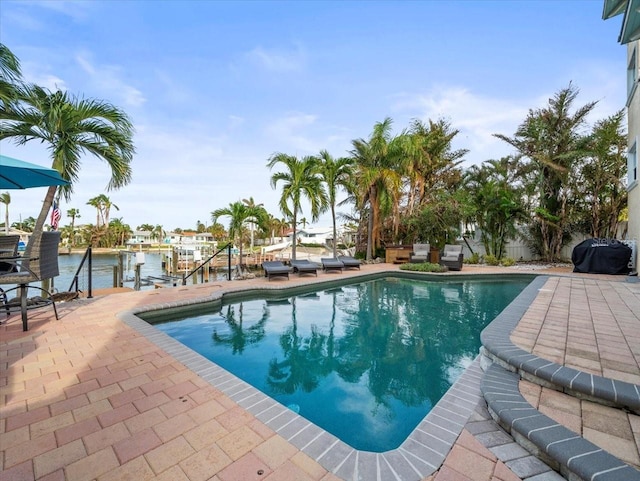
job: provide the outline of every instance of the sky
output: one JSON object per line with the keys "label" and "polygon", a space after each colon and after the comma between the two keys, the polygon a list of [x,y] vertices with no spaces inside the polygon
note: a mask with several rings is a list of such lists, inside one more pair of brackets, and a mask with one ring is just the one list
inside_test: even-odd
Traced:
{"label": "sky", "polygon": [[[597,100],[589,125],[624,108],[626,97],[626,48],[617,42],[622,17],[602,21],[603,0],[331,1],[112,1],[0,0],[0,41],[18,57],[26,81],[81,97],[104,100],[127,112],[135,127],[132,183],[118,190],[105,191],[111,173],[104,163],[89,154],[82,156],[82,167],[70,201],[61,203],[63,227],[72,221],[65,213],[72,208],[81,211],[76,223],[95,223],[96,211],[86,202],[104,192],[115,206],[110,215],[135,228],[141,224],[162,225],[165,230],[195,228],[198,221],[211,226],[211,211],[251,197],[276,217],[283,218],[278,206],[281,190],[270,186],[270,177],[282,167],[267,168],[268,158],[279,152],[300,157],[326,150],[335,157],[348,156],[354,139],[368,138],[377,122],[393,118],[394,134],[399,134],[413,120],[446,119],[458,133],[452,147],[468,149],[463,167],[514,153],[511,147],[492,134],[513,135],[531,109],[543,108],[554,94],[571,83],[579,89],[576,107]],[[47,189],[11,190],[10,223],[38,215]],[[33,141],[21,146],[4,139],[0,144],[1,154],[51,167],[47,146]],[[324,214],[315,226],[331,226],[330,215]],[[300,217],[312,219],[307,203]],[[229,218],[219,220],[227,228]]]}

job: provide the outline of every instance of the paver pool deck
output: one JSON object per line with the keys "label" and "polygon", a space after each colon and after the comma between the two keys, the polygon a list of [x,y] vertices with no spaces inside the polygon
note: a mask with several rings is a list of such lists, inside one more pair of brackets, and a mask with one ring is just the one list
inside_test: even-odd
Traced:
{"label": "paver pool deck", "polygon": [[[0,328],[0,480],[137,480],[286,481],[370,479],[362,469],[345,476],[343,470],[329,470],[182,362],[122,320],[122,313],[153,305],[171,306],[234,290],[260,287],[281,288],[399,269],[391,264],[375,264],[341,273],[321,273],[316,277],[292,275],[289,279],[255,279],[105,295],[59,304],[60,320],[56,321],[50,307],[29,312],[29,332],[23,332],[19,316],[11,316]],[[580,275],[559,269],[531,272],[548,275],[510,336],[510,343],[560,366],[622,382],[640,388],[640,284],[625,276]],[[563,478],[515,442],[490,416],[484,401],[475,406],[437,470],[422,479],[437,481],[551,481]],[[519,393],[534,408],[637,470],[640,466],[640,416],[628,410],[609,406],[534,383],[530,380],[519,380]],[[378,465],[379,479],[406,479],[387,457],[373,455],[362,461]],[[460,274],[513,273],[508,269],[466,266]]]}

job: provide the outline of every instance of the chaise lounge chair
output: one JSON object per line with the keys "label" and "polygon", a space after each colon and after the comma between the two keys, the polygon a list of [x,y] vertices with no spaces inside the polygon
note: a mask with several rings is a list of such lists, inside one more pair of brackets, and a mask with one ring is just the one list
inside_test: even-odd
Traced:
{"label": "chaise lounge chair", "polygon": [[413,244],[413,249],[409,257],[409,263],[424,263],[430,261],[430,243],[422,244]]}
{"label": "chaise lounge chair", "polygon": [[323,269],[325,271],[337,270],[341,272],[345,266],[344,263],[339,260],[335,258],[321,258]]}
{"label": "chaise lounge chair", "polygon": [[265,277],[270,281],[272,277],[285,277],[289,280],[289,274],[291,271],[290,267],[286,266],[283,262],[279,261],[266,261],[262,263],[263,270],[265,271]]}
{"label": "chaise lounge chair", "polygon": [[345,268],[356,268],[360,269],[361,263],[361,261],[353,257],[349,256],[338,256],[338,260],[343,263]]}
{"label": "chaise lounge chair", "polygon": [[440,264],[446,266],[450,270],[454,270],[461,271],[463,263],[463,258],[462,245],[445,245],[440,258]]}
{"label": "chaise lounge chair", "polygon": [[317,272],[321,267],[320,265],[314,262],[307,260],[293,260],[290,262],[294,273],[303,274],[313,274],[318,275]]}

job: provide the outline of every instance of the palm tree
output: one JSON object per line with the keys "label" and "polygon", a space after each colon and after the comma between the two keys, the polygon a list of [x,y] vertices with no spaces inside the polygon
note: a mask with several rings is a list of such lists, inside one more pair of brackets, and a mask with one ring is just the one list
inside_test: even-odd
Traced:
{"label": "palm tree", "polygon": [[[71,218],[70,231],[73,233],[75,233],[75,220],[76,218],[80,218],[80,214],[79,209],[72,208],[67,210],[67,216]],[[75,234],[74,235],[71,236],[71,245],[75,247]]]}
{"label": "palm tree", "polygon": [[9,233],[9,205],[11,201],[11,197],[8,191],[4,193],[0,194],[0,203],[6,204],[5,205],[5,234],[8,235]]}
{"label": "palm tree", "polygon": [[[53,168],[61,173],[62,177],[71,183],[67,186],[60,187],[61,192],[68,201],[73,190],[73,182],[78,181],[82,153],[89,153],[106,162],[111,170],[111,177],[107,185],[107,190],[119,188],[128,184],[131,179],[131,163],[135,150],[132,139],[133,131],[132,123],[125,113],[112,105],[100,100],[78,98],[66,92],[60,91],[53,92],[38,86],[32,85],[25,87],[18,104],[0,120],[0,140],[10,139],[20,146],[32,140],[40,141],[46,145],[51,154]],[[27,247],[25,255],[30,255],[32,243],[41,233],[57,189],[53,186],[48,188],[34,231]]]}
{"label": "palm tree", "polygon": [[[254,218],[250,218],[246,220],[250,226],[250,233],[251,237],[250,248],[253,253],[254,241],[254,233],[255,227],[259,220]],[[259,207],[263,207],[263,203],[256,204],[252,196],[248,199],[241,199],[249,208],[253,209]]]}
{"label": "palm tree", "polygon": [[150,232],[154,230],[154,226],[151,224],[145,223],[138,226],[137,226],[136,230]]}
{"label": "palm tree", "polygon": [[150,231],[150,235],[151,239],[157,240],[159,244],[163,244],[166,234],[162,226],[163,225],[157,225],[154,227],[150,225],[146,224],[142,225],[145,227],[150,227],[147,229],[140,229]]}
{"label": "palm tree", "polygon": [[354,190],[356,208],[363,212],[368,209],[366,260],[372,260],[374,249],[380,246],[380,233],[384,215],[394,211],[399,206],[402,184],[402,158],[401,139],[397,137],[391,137],[391,129],[392,121],[389,117],[383,121],[376,123],[369,140],[359,139],[351,141],[354,148],[351,153],[355,163]]}
{"label": "palm tree", "polygon": [[333,234],[333,257],[337,258],[337,235],[336,214],[335,210],[336,204],[337,191],[340,186],[347,188],[350,184],[350,179],[353,172],[353,159],[349,158],[344,158],[334,159],[326,150],[322,150],[319,157],[320,163],[320,175],[326,186],[329,207],[331,211]]}
{"label": "palm tree", "polygon": [[231,218],[228,231],[230,237],[239,247],[240,266],[242,267],[242,249],[243,243],[242,236],[245,223],[252,219],[257,219],[258,223],[262,224],[266,218],[266,211],[262,206],[256,205],[251,207],[241,201],[237,201],[224,208],[216,209],[211,214],[214,225],[219,217],[227,216]]}
{"label": "palm tree", "polygon": [[0,43],[0,112],[6,112],[18,99],[20,95],[21,81],[21,74],[20,63],[18,59],[4,44]]}
{"label": "palm tree", "polygon": [[274,173],[271,178],[271,186],[275,189],[279,181],[283,182],[282,193],[279,203],[280,211],[291,220],[293,230],[292,259],[296,260],[296,234],[298,213],[302,211],[301,201],[303,196],[309,201],[311,208],[312,221],[317,221],[318,217],[328,207],[328,200],[327,195],[322,185],[322,180],[320,176],[317,159],[309,156],[298,159],[294,156],[281,153],[275,153],[270,158],[267,165],[271,170],[277,164],[282,163],[288,171]]}
{"label": "palm tree", "polygon": [[539,205],[535,211],[537,217],[533,232],[534,238],[540,241],[536,243],[543,260],[554,261],[561,259],[561,249],[569,237],[571,214],[569,192],[570,173],[578,161],[587,154],[587,137],[580,134],[580,130],[585,123],[587,115],[595,108],[596,102],[589,102],[571,113],[571,109],[579,91],[570,83],[568,87],[560,90],[549,102],[547,107],[530,111],[526,119],[518,128],[512,138],[497,133],[495,136],[515,147],[523,158],[528,160],[529,180],[537,189]]}

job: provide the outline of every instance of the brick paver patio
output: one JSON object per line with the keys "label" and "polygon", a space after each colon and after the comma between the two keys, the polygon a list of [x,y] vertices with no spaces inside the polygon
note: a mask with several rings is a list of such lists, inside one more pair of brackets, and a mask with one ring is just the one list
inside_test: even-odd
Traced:
{"label": "brick paver patio", "polygon": [[[143,336],[120,321],[116,313],[144,306],[205,297],[220,291],[267,284],[263,278],[251,280],[106,295],[59,305],[61,320],[55,321],[51,308],[30,312],[30,330],[24,333],[18,315],[0,326],[0,480],[192,480],[230,481],[247,480],[340,480]],[[640,377],[640,285],[607,276],[551,277],[512,337],[522,347],[558,362],[638,384]],[[531,455],[501,434],[480,406],[460,435],[440,470],[428,478],[437,481],[512,481],[533,478]],[[637,416],[558,393],[523,381],[520,390],[535,407],[631,464],[639,466],[640,422]],[[331,276],[358,276],[357,270],[337,274],[322,273],[317,278],[292,276],[290,280],[271,280],[280,287],[325,280]],[[363,266],[362,273],[398,268],[383,264]],[[464,267],[462,274],[499,272],[488,268]],[[555,474],[547,472],[537,479],[551,480]]]}

